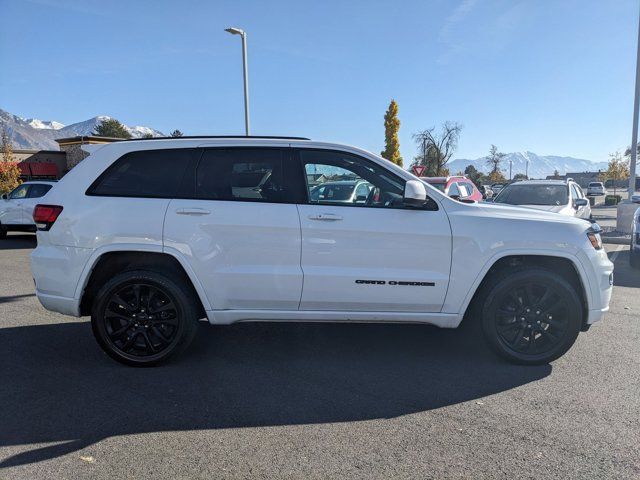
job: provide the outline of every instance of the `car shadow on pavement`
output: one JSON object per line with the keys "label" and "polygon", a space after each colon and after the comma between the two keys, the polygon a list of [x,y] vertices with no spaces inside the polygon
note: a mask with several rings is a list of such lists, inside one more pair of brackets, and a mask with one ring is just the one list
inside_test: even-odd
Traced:
{"label": "car shadow on pavement", "polygon": [[149,432],[344,422],[393,417],[429,410],[495,394],[548,376],[553,368],[549,365],[525,367],[508,364],[490,353],[471,329],[445,330],[423,325],[321,324],[241,324],[225,327],[203,324],[195,341],[185,355],[159,368],[132,368],[119,365],[102,353],[93,339],[88,321],[0,329],[0,382],[0,447],[57,442],[53,445],[34,448],[0,460],[0,468],[47,460],[76,451],[108,437]]}
{"label": "car shadow on pavement", "polygon": [[31,249],[35,248],[37,243],[37,239],[36,235],[32,234],[13,234],[9,233],[5,239],[0,239],[0,250],[23,249]]}

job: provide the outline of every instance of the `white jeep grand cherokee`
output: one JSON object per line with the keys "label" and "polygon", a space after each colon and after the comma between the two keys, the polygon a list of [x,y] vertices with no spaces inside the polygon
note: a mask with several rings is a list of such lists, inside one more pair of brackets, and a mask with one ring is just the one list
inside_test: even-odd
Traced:
{"label": "white jeep grand cherokee", "polygon": [[[356,148],[295,138],[197,138],[126,141],[87,148],[92,154],[66,175],[33,212],[38,228],[38,245],[31,256],[37,296],[46,309],[74,316],[90,315],[96,340],[112,358],[132,366],[158,364],[185,348],[194,336],[199,319],[206,317],[211,324],[228,324],[240,321],[421,322],[454,329],[464,320],[478,326],[493,350],[512,361],[528,364],[547,363],[568,351],[579,333],[603,317],[610,302],[613,266],[602,247],[597,226],[583,220],[512,206],[461,203],[424,184],[408,172],[375,155]],[[366,196],[350,203],[310,197],[309,192],[322,183],[338,181],[367,182],[371,186]]]}

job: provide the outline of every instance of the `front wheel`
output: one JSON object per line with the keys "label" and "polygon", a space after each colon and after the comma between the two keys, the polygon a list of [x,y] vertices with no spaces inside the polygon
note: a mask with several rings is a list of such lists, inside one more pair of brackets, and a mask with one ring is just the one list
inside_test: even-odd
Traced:
{"label": "front wheel", "polygon": [[498,277],[488,286],[486,298],[482,310],[482,324],[484,336],[495,352],[512,362],[531,365],[548,363],[558,358],[568,351],[575,341],[582,326],[582,303],[574,287],[560,275],[546,269],[533,267],[522,269],[510,274],[506,273]]}
{"label": "front wheel", "polygon": [[151,366],[159,364],[186,348],[193,338],[198,324],[198,313],[197,304],[190,288],[181,281],[170,276],[150,271],[129,271],[117,275],[100,289],[93,304],[91,321],[94,335],[99,344],[106,353],[119,362],[133,366]]}
{"label": "front wheel", "polygon": [[3,227],[0,223],[0,239],[5,239],[7,236],[7,231],[5,227]]}

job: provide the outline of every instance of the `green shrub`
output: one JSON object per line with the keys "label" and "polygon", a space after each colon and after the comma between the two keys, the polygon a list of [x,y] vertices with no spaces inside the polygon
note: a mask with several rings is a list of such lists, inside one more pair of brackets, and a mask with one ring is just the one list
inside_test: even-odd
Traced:
{"label": "green shrub", "polygon": [[605,205],[617,205],[621,200],[621,196],[619,195],[606,195],[605,198]]}

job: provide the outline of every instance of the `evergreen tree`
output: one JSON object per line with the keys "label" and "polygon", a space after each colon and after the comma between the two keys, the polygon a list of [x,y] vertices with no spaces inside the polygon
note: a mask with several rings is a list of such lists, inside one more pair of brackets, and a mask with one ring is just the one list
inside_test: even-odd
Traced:
{"label": "evergreen tree", "polygon": [[485,183],[486,177],[483,173],[479,171],[472,165],[468,165],[464,171],[464,175],[468,178],[477,186],[479,186]]}
{"label": "evergreen tree", "polygon": [[154,138],[152,133],[147,133],[143,134],[141,138],[147,139]]}
{"label": "evergreen tree", "polygon": [[183,135],[183,133],[179,130],[177,129],[173,131],[170,134],[171,137],[182,137]]}
{"label": "evergreen tree", "polygon": [[15,188],[20,184],[20,170],[14,158],[11,142],[7,129],[4,127],[1,134],[2,148],[2,161],[0,164],[0,193],[4,193],[9,192]]}
{"label": "evergreen tree", "polygon": [[108,119],[103,121],[95,127],[93,134],[97,136],[117,138],[130,139],[131,135],[125,127],[125,126],[115,119]]}
{"label": "evergreen tree", "polygon": [[381,154],[382,157],[400,166],[403,166],[403,160],[399,148],[398,132],[400,127],[400,121],[397,116],[398,114],[398,104],[392,99],[384,116],[385,138],[385,150]]}

